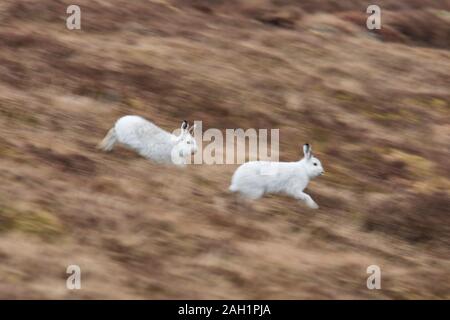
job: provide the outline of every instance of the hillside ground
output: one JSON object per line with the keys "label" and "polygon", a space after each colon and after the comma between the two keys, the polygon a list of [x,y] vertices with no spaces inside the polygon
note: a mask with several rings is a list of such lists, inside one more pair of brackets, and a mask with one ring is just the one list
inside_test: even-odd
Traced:
{"label": "hillside ground", "polygon": [[[366,1],[285,1],[77,0],[82,10],[82,30],[68,31],[65,24],[67,1],[45,0],[3,1],[0,5],[0,231],[0,298],[89,299],[390,299],[450,299],[449,149],[450,133],[450,3],[446,1],[378,1],[383,11],[383,26],[381,32],[369,32],[365,27]],[[227,190],[236,165],[194,165],[184,169],[156,165],[121,147],[105,155],[94,148],[120,115],[139,114],[172,132],[185,119],[203,121],[203,129],[249,128],[280,129],[281,161],[295,161],[301,157],[301,145],[308,141],[328,172],[307,187],[321,209],[313,211],[289,197],[269,196],[249,206],[238,206]],[[74,263],[82,267],[82,290],[66,290],[66,267]],[[368,290],[366,268],[371,265],[381,266],[382,290]]]}

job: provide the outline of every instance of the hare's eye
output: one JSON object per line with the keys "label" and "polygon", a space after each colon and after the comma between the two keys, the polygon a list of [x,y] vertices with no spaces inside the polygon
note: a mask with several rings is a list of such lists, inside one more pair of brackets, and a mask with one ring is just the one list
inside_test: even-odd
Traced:
{"label": "hare's eye", "polygon": [[191,144],[191,142],[189,141],[187,141],[187,144]]}
{"label": "hare's eye", "polygon": [[317,163],[314,163],[314,166],[317,166]]}

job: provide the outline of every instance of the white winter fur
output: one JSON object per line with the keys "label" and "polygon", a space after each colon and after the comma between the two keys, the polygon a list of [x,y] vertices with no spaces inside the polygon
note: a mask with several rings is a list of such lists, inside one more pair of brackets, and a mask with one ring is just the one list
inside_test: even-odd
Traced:
{"label": "white winter fur", "polygon": [[304,144],[304,158],[296,162],[282,162],[254,161],[245,163],[238,168],[233,175],[230,191],[234,192],[238,192],[246,198],[257,199],[268,193],[283,193],[305,202],[307,206],[314,209],[318,208],[316,202],[307,194],[303,192],[310,180],[324,173],[322,166],[319,160],[312,156],[311,148],[308,144]]}
{"label": "white winter fur", "polygon": [[158,163],[185,165],[187,161],[187,157],[189,157],[197,151],[196,141],[189,132],[195,128],[193,127],[189,129],[186,121],[183,121],[180,135],[174,135],[162,129],[151,122],[139,116],[124,116],[117,121],[115,125],[108,133],[102,142],[100,143],[99,148],[105,151],[111,151],[117,142],[122,144],[132,149],[145,158],[150,159]]}

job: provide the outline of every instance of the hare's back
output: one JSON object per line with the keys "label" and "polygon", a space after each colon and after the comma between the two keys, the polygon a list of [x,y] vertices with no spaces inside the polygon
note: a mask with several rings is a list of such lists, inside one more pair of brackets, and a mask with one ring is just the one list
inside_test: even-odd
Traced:
{"label": "hare's back", "polygon": [[117,121],[115,125],[116,136],[121,143],[127,144],[134,147],[140,147],[143,141],[148,142],[158,142],[152,140],[163,140],[168,139],[170,135],[165,131],[160,128],[151,122],[139,116],[124,116]]}

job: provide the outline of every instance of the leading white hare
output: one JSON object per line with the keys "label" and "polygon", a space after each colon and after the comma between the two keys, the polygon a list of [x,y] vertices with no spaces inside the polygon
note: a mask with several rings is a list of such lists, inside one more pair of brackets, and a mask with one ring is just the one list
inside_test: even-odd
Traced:
{"label": "leading white hare", "polygon": [[186,120],[182,122],[180,135],[172,134],[162,129],[151,122],[141,117],[128,115],[118,119],[114,126],[99,145],[99,148],[105,151],[111,151],[117,142],[122,144],[130,148],[138,153],[145,158],[150,159],[158,163],[174,164],[184,166],[187,162],[187,158],[197,152],[197,145],[195,140],[191,133],[195,128],[195,124],[190,129]]}
{"label": "leading white hare", "polygon": [[307,194],[303,191],[307,186],[310,180],[324,173],[324,170],[319,160],[312,156],[312,150],[309,144],[303,145],[304,158],[296,162],[280,162],[258,161],[253,161],[245,163],[236,170],[232,178],[232,182],[229,189],[233,192],[238,192],[246,198],[257,199],[268,193],[283,193],[305,202],[307,206],[314,209],[318,208],[317,203]]}

